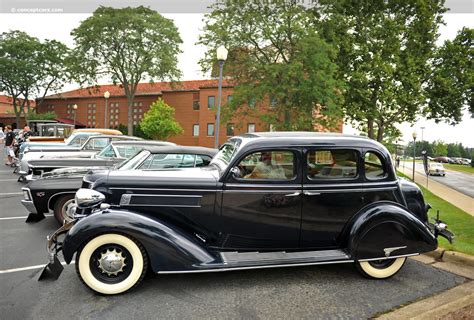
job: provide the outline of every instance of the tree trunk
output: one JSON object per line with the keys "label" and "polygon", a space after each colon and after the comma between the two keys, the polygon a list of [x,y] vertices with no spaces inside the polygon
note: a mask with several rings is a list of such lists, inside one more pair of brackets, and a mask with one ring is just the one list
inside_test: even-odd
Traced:
{"label": "tree trunk", "polygon": [[383,138],[384,129],[384,125],[383,124],[379,124],[378,130],[377,133],[377,140],[378,142],[382,142]]}
{"label": "tree trunk", "polygon": [[374,120],[370,118],[369,118],[367,122],[367,129],[368,137],[372,139],[374,139]]}
{"label": "tree trunk", "polygon": [[128,134],[129,136],[133,136],[133,118],[132,114],[133,104],[133,97],[129,97],[131,98],[127,99],[128,103]]}

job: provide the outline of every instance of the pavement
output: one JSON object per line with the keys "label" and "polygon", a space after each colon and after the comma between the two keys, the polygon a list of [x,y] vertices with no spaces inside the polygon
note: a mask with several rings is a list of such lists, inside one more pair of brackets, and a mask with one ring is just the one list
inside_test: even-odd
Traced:
{"label": "pavement", "polygon": [[[22,184],[18,183],[10,168],[1,164],[0,171],[0,316],[2,320],[15,319],[94,319],[101,318],[128,319],[132,318],[149,319],[163,318],[170,319],[208,319],[254,319],[345,318],[369,318],[399,311],[417,301],[423,301],[458,288],[459,296],[471,292],[472,287],[462,287],[472,279],[469,273],[461,275],[439,268],[441,256],[425,261],[410,259],[398,274],[388,280],[369,280],[359,276],[352,264],[346,264],[200,274],[170,275],[148,274],[141,286],[126,294],[115,296],[101,296],[90,291],[82,284],[75,273],[74,265],[67,266],[57,281],[37,282],[42,267],[47,261],[45,236],[59,227],[52,215],[34,225],[24,223],[27,213],[20,202]],[[457,316],[454,312],[470,312],[464,304],[451,304],[443,314]],[[450,256],[444,253],[443,258]]]}
{"label": "pavement", "polygon": [[[473,216],[474,216],[474,198],[470,195],[474,189],[474,177],[468,174],[451,171],[447,172],[446,177],[427,177],[424,172],[421,164],[415,166],[415,182],[426,188],[436,195],[442,198]],[[398,170],[410,177],[412,177],[412,171],[413,167],[412,163],[403,165],[403,163],[401,163]],[[451,175],[462,176],[462,180],[456,180],[456,184],[458,185],[457,190],[446,184],[446,183]],[[460,187],[462,184],[462,189],[467,192],[462,193]],[[452,185],[452,181],[448,182]]]}

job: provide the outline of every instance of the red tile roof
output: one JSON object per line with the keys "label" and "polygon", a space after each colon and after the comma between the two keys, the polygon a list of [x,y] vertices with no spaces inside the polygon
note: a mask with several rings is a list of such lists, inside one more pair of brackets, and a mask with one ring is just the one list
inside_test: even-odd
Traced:
{"label": "red tile roof", "polygon": [[[175,82],[165,82],[143,83],[139,83],[137,90],[136,95],[159,95],[166,91],[196,91],[202,88],[210,88],[218,86],[218,79],[214,80],[198,80]],[[120,85],[106,84],[108,85],[101,85],[78,89],[57,94],[46,96],[45,99],[70,98],[102,97],[106,91],[109,91],[111,97],[117,96],[121,97],[125,96],[123,87]],[[231,86],[230,81],[224,79],[223,86]]]}
{"label": "red tile roof", "polygon": [[[13,101],[12,97],[5,95],[0,95],[0,103],[5,104],[12,105]],[[34,107],[35,105],[35,100],[30,100],[30,106]],[[24,99],[19,99],[20,104],[23,100]]]}

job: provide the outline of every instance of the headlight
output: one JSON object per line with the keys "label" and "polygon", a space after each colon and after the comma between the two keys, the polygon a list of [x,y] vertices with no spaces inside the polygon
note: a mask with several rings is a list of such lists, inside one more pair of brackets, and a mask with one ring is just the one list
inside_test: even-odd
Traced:
{"label": "headlight", "polygon": [[75,196],[75,200],[77,207],[82,209],[91,208],[95,207],[101,204],[105,199],[105,195],[97,191],[89,189],[82,188],[77,191]]}
{"label": "headlight", "polygon": [[23,192],[24,200],[29,201],[33,200],[31,198],[29,189],[25,188],[22,189]]}

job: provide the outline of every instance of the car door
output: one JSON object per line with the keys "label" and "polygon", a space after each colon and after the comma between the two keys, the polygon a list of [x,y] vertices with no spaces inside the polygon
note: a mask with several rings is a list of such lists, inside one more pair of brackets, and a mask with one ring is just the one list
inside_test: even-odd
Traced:
{"label": "car door", "polygon": [[240,250],[247,249],[270,250],[289,248],[294,248],[298,247],[301,217],[301,171],[297,169],[301,160],[300,149],[274,149],[256,150],[245,154],[236,161],[237,165],[233,168],[224,182],[221,208],[223,248]]}
{"label": "car door", "polygon": [[356,148],[336,147],[315,147],[306,149],[304,154],[302,215],[301,238],[300,246],[308,248],[323,249],[337,248],[339,244],[339,237],[348,220],[364,206],[364,196],[362,172],[361,150]]}

